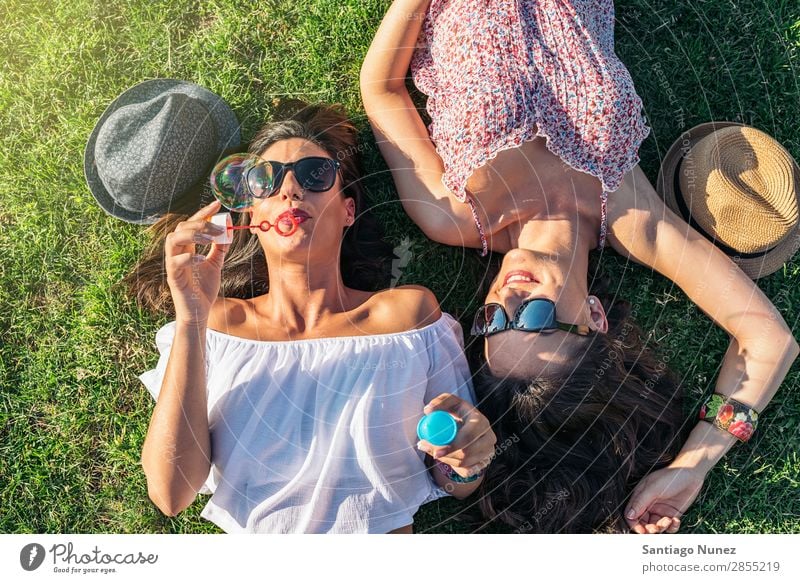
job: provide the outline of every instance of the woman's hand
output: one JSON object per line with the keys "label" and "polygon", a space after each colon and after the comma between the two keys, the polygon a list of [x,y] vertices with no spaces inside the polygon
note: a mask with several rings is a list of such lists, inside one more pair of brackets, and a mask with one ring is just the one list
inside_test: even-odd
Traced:
{"label": "woman's hand", "polygon": [[216,201],[201,209],[187,220],[178,224],[174,232],[168,234],[165,241],[165,262],[168,284],[170,288],[175,308],[177,322],[197,324],[207,322],[211,307],[219,293],[224,255],[229,246],[212,243],[211,250],[207,256],[195,255],[195,244],[209,244],[212,237],[223,233],[222,228],[205,220],[214,215],[221,204]]}
{"label": "woman's hand", "polygon": [[704,482],[705,474],[696,469],[690,468],[668,466],[649,474],[636,485],[625,512],[626,520],[633,531],[640,534],[653,533],[676,533],[680,526],[680,518],[697,497]]}
{"label": "woman's hand", "polygon": [[427,453],[437,460],[449,465],[462,477],[468,477],[488,466],[495,454],[496,437],[486,417],[477,410],[474,406],[454,395],[447,393],[442,393],[425,406],[423,413],[428,414],[436,410],[442,410],[452,414],[460,425],[455,439],[450,445],[437,447],[425,440],[419,441],[418,448]]}

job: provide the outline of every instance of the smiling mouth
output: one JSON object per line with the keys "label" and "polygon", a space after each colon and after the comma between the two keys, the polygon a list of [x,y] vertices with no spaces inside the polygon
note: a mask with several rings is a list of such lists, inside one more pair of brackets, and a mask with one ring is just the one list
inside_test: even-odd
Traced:
{"label": "smiling mouth", "polygon": [[540,283],[530,272],[522,270],[516,270],[508,272],[503,282],[503,287],[513,283]]}

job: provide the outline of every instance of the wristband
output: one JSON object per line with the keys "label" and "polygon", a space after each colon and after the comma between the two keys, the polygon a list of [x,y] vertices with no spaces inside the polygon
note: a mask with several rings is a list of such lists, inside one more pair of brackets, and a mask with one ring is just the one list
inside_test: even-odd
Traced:
{"label": "wristband", "polygon": [[747,442],[757,428],[758,412],[746,405],[730,397],[725,396],[715,392],[701,408],[699,414],[699,419],[710,423],[719,429],[733,435],[741,442]]}
{"label": "wristband", "polygon": [[484,475],[486,468],[483,468],[476,473],[468,477],[462,477],[449,465],[437,460],[435,463],[439,472],[451,481],[459,483],[469,483],[474,481]]}

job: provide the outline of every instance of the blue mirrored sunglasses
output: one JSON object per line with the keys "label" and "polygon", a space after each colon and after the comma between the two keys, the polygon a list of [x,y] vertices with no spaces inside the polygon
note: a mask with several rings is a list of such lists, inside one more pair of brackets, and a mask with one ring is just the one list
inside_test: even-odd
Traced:
{"label": "blue mirrored sunglasses", "polygon": [[491,303],[481,306],[476,313],[471,330],[471,336],[489,336],[510,329],[528,332],[541,332],[551,330],[561,330],[583,336],[590,335],[589,326],[563,323],[556,320],[555,302],[545,298],[533,298],[524,301],[516,310],[513,319],[509,318],[503,306],[498,303]]}

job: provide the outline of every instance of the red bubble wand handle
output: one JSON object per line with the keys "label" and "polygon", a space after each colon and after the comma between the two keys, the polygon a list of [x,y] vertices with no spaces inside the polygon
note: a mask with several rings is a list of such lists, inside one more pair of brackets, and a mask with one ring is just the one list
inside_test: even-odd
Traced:
{"label": "red bubble wand handle", "polygon": [[[227,229],[235,230],[257,228],[267,233],[272,228],[274,228],[276,233],[281,236],[286,237],[290,236],[295,233],[301,221],[295,215],[290,212],[285,212],[278,216],[276,222],[273,224],[266,220],[263,221],[257,225],[251,225],[231,226]],[[282,230],[280,224],[283,220],[289,220],[293,225],[287,230]]]}

